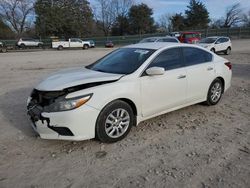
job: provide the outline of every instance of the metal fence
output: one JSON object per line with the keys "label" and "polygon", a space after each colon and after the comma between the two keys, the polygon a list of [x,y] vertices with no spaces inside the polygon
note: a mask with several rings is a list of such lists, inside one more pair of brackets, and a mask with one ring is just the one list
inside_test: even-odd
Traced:
{"label": "metal fence", "polygon": [[[156,33],[152,34],[136,35],[118,36],[100,37],[83,38],[83,40],[91,40],[95,41],[96,46],[104,46],[105,42],[107,41],[111,41],[117,46],[132,44],[139,42],[141,39],[149,37],[160,36],[165,36],[169,34],[167,33]],[[231,38],[231,39],[235,39],[250,38],[250,27],[246,28],[242,28],[238,27],[239,28],[227,28],[211,29],[195,30],[191,30],[194,31],[201,32],[202,36],[202,37],[215,36],[227,36]],[[4,42],[8,47],[14,47],[16,43],[16,40],[1,40],[0,38],[0,41]],[[51,47],[52,39],[48,38],[40,40],[45,43],[44,44],[46,48],[50,48]]]}

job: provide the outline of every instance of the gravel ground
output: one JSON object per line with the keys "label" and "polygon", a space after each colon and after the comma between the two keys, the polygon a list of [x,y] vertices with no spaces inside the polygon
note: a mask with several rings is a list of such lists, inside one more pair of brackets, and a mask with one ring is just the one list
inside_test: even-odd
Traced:
{"label": "gravel ground", "polygon": [[26,115],[26,99],[33,87],[44,77],[60,69],[88,64],[112,50],[108,49],[96,49],[69,51],[46,51],[24,52],[0,54],[0,121],[1,125],[0,142],[0,187],[108,187],[222,187],[249,187],[250,183],[250,47],[250,40],[234,40],[232,55],[226,56],[233,64],[233,75],[232,86],[229,91],[225,93],[221,101],[218,105],[210,107],[198,104],[148,120],[133,128],[127,138],[117,143],[111,144],[103,144],[95,140],[78,142],[43,140],[36,136],[30,125]]}

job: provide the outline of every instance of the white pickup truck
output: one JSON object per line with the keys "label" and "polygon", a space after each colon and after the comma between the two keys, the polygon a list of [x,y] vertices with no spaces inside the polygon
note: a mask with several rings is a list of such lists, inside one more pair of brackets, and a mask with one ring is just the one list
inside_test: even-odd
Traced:
{"label": "white pickup truck", "polygon": [[57,50],[62,50],[64,48],[80,48],[87,49],[91,46],[89,41],[82,41],[81,39],[75,38],[71,38],[67,41],[53,41],[52,44],[52,48],[59,49]]}

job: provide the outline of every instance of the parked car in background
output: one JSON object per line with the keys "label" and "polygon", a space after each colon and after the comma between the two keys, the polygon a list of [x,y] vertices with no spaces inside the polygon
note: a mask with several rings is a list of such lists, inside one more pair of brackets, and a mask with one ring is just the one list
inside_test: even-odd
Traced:
{"label": "parked car in background", "polygon": [[230,87],[232,74],[231,63],[227,60],[201,47],[195,45],[176,43],[140,43],[120,48],[114,51],[90,65],[58,72],[43,80],[40,84],[35,87],[27,101],[27,110],[33,127],[39,134],[41,138],[50,139],[83,140],[95,138],[99,138],[102,142],[115,142],[121,140],[128,134],[132,127],[147,119],[194,104],[204,102],[208,105],[216,105],[220,100],[224,92]]}
{"label": "parked car in background", "polygon": [[95,48],[95,42],[93,40],[89,40],[90,46],[91,48]]}
{"label": "parked car in background", "polygon": [[198,42],[200,39],[201,41],[201,33],[199,32],[181,32],[179,37],[178,38],[181,43],[185,43],[194,44]]}
{"label": "parked car in background", "polygon": [[170,37],[151,37],[143,39],[138,43],[141,43],[156,42],[171,42],[178,43],[180,42],[177,38],[169,36]]}
{"label": "parked car in background", "polygon": [[61,50],[65,48],[80,48],[87,49],[91,47],[90,41],[82,41],[81,39],[77,38],[70,38],[66,41],[52,41],[52,48],[56,49]]}
{"label": "parked car in background", "polygon": [[179,37],[180,36],[180,32],[170,32],[169,35],[173,37]]}
{"label": "parked car in background", "polygon": [[231,41],[229,37],[219,36],[215,36],[211,37],[208,37],[203,39],[199,41],[198,45],[207,49],[214,52],[215,53],[219,52],[223,52],[224,54],[228,55],[230,54],[232,49],[232,45]]}
{"label": "parked car in background", "polygon": [[107,48],[113,48],[114,47],[114,43],[111,41],[106,41],[105,46]]}
{"label": "parked car in background", "polygon": [[36,39],[28,38],[20,38],[17,43],[17,46],[21,48],[32,47],[37,47],[42,48],[43,46],[43,42],[40,41]]}
{"label": "parked car in background", "polygon": [[5,44],[2,42],[0,42],[0,52],[5,53],[7,52],[7,48]]}

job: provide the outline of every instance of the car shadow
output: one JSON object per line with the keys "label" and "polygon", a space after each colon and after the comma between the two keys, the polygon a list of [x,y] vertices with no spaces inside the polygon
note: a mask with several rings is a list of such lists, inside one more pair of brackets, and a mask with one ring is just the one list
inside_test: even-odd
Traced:
{"label": "car shadow", "polygon": [[6,93],[1,96],[0,97],[0,104],[2,113],[4,117],[9,123],[11,125],[20,131],[25,135],[30,137],[31,135],[33,138],[36,134],[33,130],[31,126],[27,115],[26,104],[27,98],[29,95],[32,89],[30,88],[19,88],[21,89],[14,90]]}

